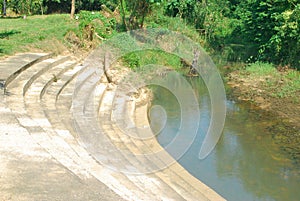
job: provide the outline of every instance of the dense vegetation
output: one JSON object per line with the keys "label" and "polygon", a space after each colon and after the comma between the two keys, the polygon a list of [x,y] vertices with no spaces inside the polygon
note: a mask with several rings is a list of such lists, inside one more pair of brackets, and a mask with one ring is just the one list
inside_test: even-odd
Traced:
{"label": "dense vegetation", "polygon": [[[76,0],[76,14],[83,10],[91,10],[98,11],[102,9],[101,4],[112,11],[118,11],[122,17],[122,26],[117,26],[121,29],[126,30],[147,27],[157,26],[168,23],[167,17],[172,17],[185,23],[197,30],[198,33],[204,43],[202,45],[206,47],[211,53],[221,55],[223,60],[230,61],[253,62],[257,61],[270,62],[276,65],[287,66],[294,68],[300,69],[300,0],[211,0],[104,0]],[[12,12],[21,15],[60,13],[66,13],[70,12],[71,6],[71,0],[0,0],[2,8],[6,2],[7,13]]]}

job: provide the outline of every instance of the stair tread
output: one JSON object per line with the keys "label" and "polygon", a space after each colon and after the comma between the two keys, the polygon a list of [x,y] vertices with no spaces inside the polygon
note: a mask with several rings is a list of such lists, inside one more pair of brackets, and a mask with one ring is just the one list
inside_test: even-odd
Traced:
{"label": "stair tread", "polygon": [[19,70],[27,64],[28,64],[35,61],[36,60],[49,54],[45,53],[25,53],[23,54],[18,54],[1,61],[0,64],[0,72],[1,72],[0,76],[0,80],[6,80],[9,76],[13,74],[17,71]]}

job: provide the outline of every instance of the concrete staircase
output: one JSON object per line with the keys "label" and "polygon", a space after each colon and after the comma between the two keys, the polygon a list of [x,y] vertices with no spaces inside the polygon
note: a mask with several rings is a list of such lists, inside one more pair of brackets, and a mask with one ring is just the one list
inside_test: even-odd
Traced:
{"label": "concrete staircase", "polygon": [[[0,79],[3,92],[0,114],[4,122],[8,113],[11,119],[17,120],[14,126],[26,129],[22,133],[27,136],[28,142],[34,144],[41,149],[51,160],[65,168],[65,173],[76,177],[84,187],[78,185],[78,190],[82,194],[73,200],[199,200],[225,200],[204,184],[192,176],[176,162],[169,166],[165,163],[173,160],[160,146],[154,138],[147,140],[142,140],[128,136],[120,127],[119,122],[126,118],[142,129],[149,126],[146,116],[147,112],[147,105],[137,105],[125,95],[116,94],[117,87],[113,85],[100,81],[100,76],[96,71],[96,67],[88,67],[81,65],[71,56],[55,56],[51,54],[21,54],[8,58],[0,63]],[[147,156],[147,153],[152,153],[158,150],[162,151],[160,157]],[[0,194],[8,196],[9,188],[0,188]],[[33,195],[33,200],[43,198],[42,194]],[[0,143],[5,143],[5,135],[0,134]],[[55,198],[65,200],[63,194],[57,194]],[[24,145],[19,145],[9,149],[20,149]],[[75,182],[76,178],[64,181],[68,183]],[[3,147],[0,151],[1,156],[6,151]],[[92,184],[98,186],[98,190],[89,186]],[[5,133],[5,122],[1,131]],[[49,184],[53,188],[59,184]],[[18,136],[10,135],[11,139]],[[153,169],[160,170],[153,173]],[[140,154],[144,157],[135,157]],[[23,183],[29,182],[25,179]]]}

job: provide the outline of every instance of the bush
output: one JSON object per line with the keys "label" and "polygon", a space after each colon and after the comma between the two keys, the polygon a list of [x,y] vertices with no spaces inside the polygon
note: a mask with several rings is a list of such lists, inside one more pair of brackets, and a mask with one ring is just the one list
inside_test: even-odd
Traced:
{"label": "bush", "polygon": [[83,34],[88,30],[93,33],[89,33],[89,34],[93,34],[95,33],[99,36],[103,38],[108,38],[113,34],[115,33],[116,25],[116,19],[114,18],[107,18],[100,13],[101,12],[81,11],[78,16],[79,20],[79,29]]}

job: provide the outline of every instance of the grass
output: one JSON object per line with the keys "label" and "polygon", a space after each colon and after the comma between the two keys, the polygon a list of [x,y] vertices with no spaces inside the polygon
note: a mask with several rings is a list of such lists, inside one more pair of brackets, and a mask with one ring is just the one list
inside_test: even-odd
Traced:
{"label": "grass", "polygon": [[64,37],[68,30],[75,29],[77,26],[76,21],[72,21],[68,15],[61,14],[59,15],[30,16],[25,19],[21,18],[0,18],[0,57],[13,54],[19,52],[31,51],[37,49],[44,51],[54,51],[57,49],[63,48]]}
{"label": "grass", "polygon": [[274,97],[279,98],[290,98],[296,102],[299,102],[300,88],[300,72],[295,70],[291,69],[281,72],[276,69],[274,65],[267,63],[258,62],[251,64],[241,71],[241,75],[248,79],[255,81],[259,86],[262,89],[267,93]]}
{"label": "grass", "polygon": [[277,74],[277,71],[275,67],[271,64],[269,63],[257,62],[248,66],[245,70],[252,76],[267,76],[271,75],[273,76]]}
{"label": "grass", "polygon": [[123,57],[123,60],[131,69],[136,70],[143,70],[144,66],[152,64],[155,64],[164,66],[175,69],[176,70],[180,70],[183,66],[183,65],[179,57],[162,51],[150,50],[146,50],[144,51],[139,51],[131,53],[128,54]]}

